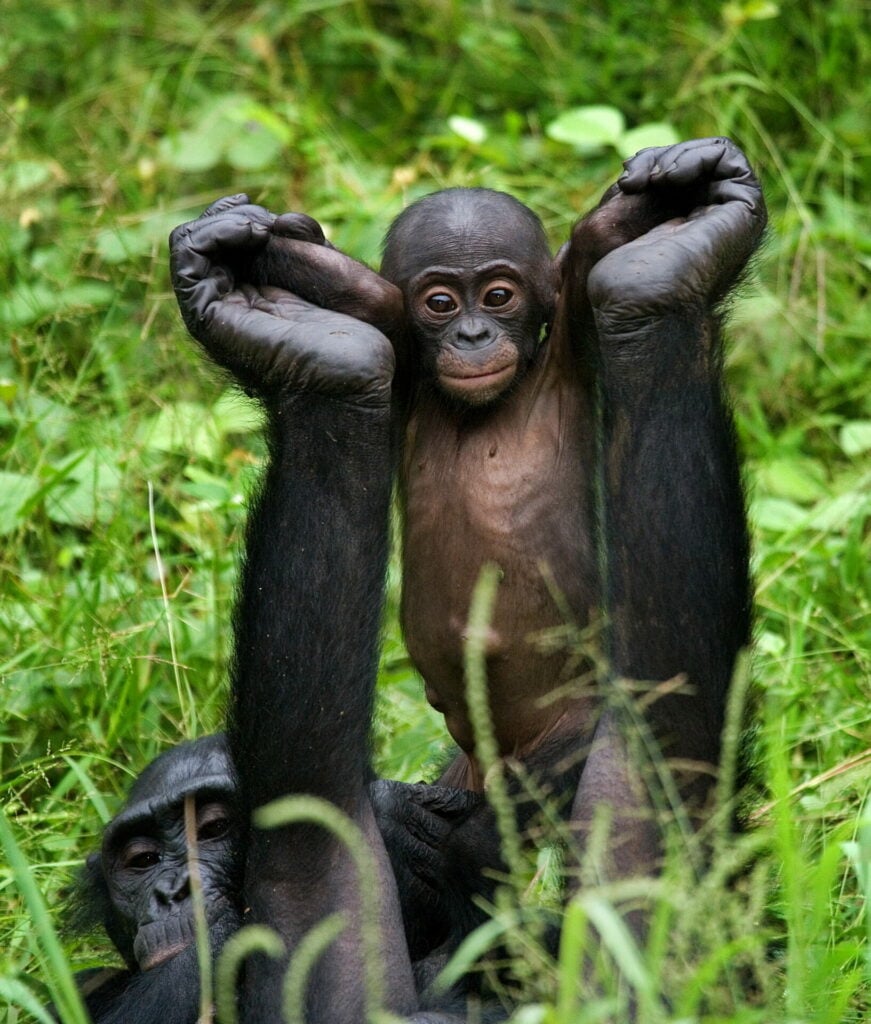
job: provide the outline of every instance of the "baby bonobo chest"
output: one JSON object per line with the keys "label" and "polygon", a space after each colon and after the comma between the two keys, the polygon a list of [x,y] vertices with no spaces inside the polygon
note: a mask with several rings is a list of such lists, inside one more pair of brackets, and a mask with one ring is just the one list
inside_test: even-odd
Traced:
{"label": "baby bonobo chest", "polygon": [[475,742],[467,716],[463,663],[470,599],[483,565],[491,561],[503,570],[487,641],[487,671],[491,712],[502,754],[522,755],[571,718],[589,713],[588,700],[579,699],[571,684],[583,671],[566,625],[585,626],[597,594],[591,523],[592,434],[580,390],[537,383],[504,405],[464,420],[431,396],[420,401],[409,423],[403,462],[404,544],[402,619],[409,652],[425,682],[427,699],[443,714],[454,740],[468,753]]}

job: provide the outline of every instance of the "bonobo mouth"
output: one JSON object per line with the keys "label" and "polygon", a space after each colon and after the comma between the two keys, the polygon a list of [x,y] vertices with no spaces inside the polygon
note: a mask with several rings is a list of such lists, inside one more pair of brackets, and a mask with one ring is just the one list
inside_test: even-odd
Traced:
{"label": "bonobo mouth", "polygon": [[469,367],[468,371],[460,373],[440,373],[439,378],[441,386],[449,393],[468,402],[481,404],[499,395],[512,381],[516,372],[516,361],[513,360],[494,369],[488,368]]}
{"label": "bonobo mouth", "polygon": [[176,956],[194,942],[195,928],[192,914],[178,914],[161,920],[148,923],[139,928],[133,943],[133,953],[141,971],[146,972]]}

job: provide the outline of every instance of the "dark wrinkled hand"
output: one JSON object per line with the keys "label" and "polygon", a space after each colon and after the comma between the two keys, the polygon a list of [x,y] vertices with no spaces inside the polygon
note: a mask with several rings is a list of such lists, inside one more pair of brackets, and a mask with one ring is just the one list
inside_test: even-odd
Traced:
{"label": "dark wrinkled hand", "polygon": [[587,221],[601,236],[622,240],[596,263],[588,275],[587,292],[601,325],[634,323],[675,310],[701,306],[707,308],[721,300],[740,275],[762,235],[767,217],[760,187],[742,152],[727,138],[692,140],[669,147],[645,149],[625,163],[626,171]]}
{"label": "dark wrinkled hand", "polygon": [[[264,397],[310,390],[368,404],[388,404],[395,359],[389,342],[380,331],[351,317],[316,306],[282,289],[237,282],[238,268],[249,262],[254,254],[265,247],[277,221],[273,215],[240,195],[219,200],[196,220],[175,228],[170,237],[172,281],[185,325],[214,361],[231,372],[241,385]],[[296,230],[299,239],[317,242],[318,224],[303,215],[290,215],[299,221],[289,225],[286,214],[278,228],[285,238]]]}
{"label": "dark wrinkled hand", "polygon": [[438,890],[445,884],[447,841],[455,828],[469,817],[470,813],[479,807],[483,799],[481,794],[434,785],[401,783],[390,780],[378,780],[370,785],[370,795],[377,822],[392,862],[421,882]]}

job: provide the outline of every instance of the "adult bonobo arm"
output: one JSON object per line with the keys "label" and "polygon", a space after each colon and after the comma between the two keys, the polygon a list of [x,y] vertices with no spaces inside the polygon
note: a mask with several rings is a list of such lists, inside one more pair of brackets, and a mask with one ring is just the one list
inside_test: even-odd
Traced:
{"label": "adult bonobo arm", "polygon": [[[601,547],[605,573],[603,601],[607,617],[611,670],[615,676],[655,683],[685,676],[682,692],[656,698],[645,711],[666,756],[683,762],[675,774],[691,815],[698,811],[711,785],[712,773],[701,766],[717,764],[727,690],[739,649],[749,641],[750,593],[746,523],[732,419],[721,385],[722,352],[716,310],[742,273],[764,230],[766,215],[760,188],[742,153],[727,139],[705,139],[639,153],[597,210],[578,226],[571,246],[593,245],[607,251],[613,235],[622,243],[594,265],[584,281],[568,255],[565,302],[592,316],[602,449],[600,484],[602,507]],[[633,836],[613,854],[618,873],[631,872],[655,859],[659,846],[655,824],[621,829],[621,818],[637,818],[640,807],[651,806],[649,797],[640,797],[630,776],[620,716],[613,707],[601,719],[575,802],[574,817],[584,826],[599,803],[610,802],[615,818],[614,836]],[[644,232],[622,245],[635,224]],[[658,210],[664,220],[649,227]]]}
{"label": "adult bonobo arm", "polygon": [[[250,512],[240,592],[234,618],[234,655],[231,670],[230,743],[239,778],[243,814],[287,793],[313,794],[329,800],[352,816],[367,834],[381,871],[383,959],[389,1008],[399,1013],[414,1009],[414,992],[392,876],[376,829],[365,786],[391,487],[389,438],[392,349],[382,333],[350,317],[320,309],[282,290],[237,283],[233,268],[246,263],[268,242],[272,216],[237,197],[217,203],[205,216],[176,230],[171,237],[173,281],[186,325],[210,357],[261,399],[266,410],[270,459],[261,491]],[[266,832],[250,829],[245,839],[244,899],[252,920],[275,928],[291,952],[313,925],[336,910],[348,914],[351,924],[315,965],[307,992],[307,1021],[354,1024],[364,1018],[357,877],[348,851],[327,833],[311,825]],[[281,983],[288,961],[256,957],[247,963],[241,1005],[247,1023],[281,1020]]]}
{"label": "adult bonobo arm", "polygon": [[376,818],[397,881],[407,943],[418,976],[423,961],[437,951],[446,958],[472,930],[488,918],[473,897],[491,899],[496,884],[492,876],[506,871],[501,853],[501,841],[483,794],[424,783],[408,784],[382,779],[371,784],[370,793]]}

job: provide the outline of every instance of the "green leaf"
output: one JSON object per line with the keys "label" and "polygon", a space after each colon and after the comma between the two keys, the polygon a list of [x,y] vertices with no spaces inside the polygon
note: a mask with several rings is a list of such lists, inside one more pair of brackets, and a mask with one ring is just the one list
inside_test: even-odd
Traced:
{"label": "green leaf", "polygon": [[453,116],[448,119],[448,126],[454,133],[469,143],[476,145],[483,143],[487,137],[487,131],[485,126],[479,121],[460,116]]}
{"label": "green leaf", "polygon": [[225,391],[211,408],[197,402],[181,401],[167,406],[144,423],[139,433],[140,440],[148,449],[197,456],[212,460],[219,458],[222,448],[222,440],[226,435],[254,433],[261,428],[263,415],[258,403],[245,398],[234,391]]}
{"label": "green leaf", "polygon": [[165,138],[159,144],[159,152],[163,161],[178,170],[194,172],[210,169],[223,161],[240,170],[259,170],[274,162],[291,140],[292,134],[287,122],[263,104],[258,103],[245,94],[228,93],[211,100],[194,113],[195,127]]}
{"label": "green leaf", "polygon": [[726,24],[737,28],[749,21],[756,21],[772,19],[778,16],[780,12],[779,6],[769,0],[748,0],[744,3],[734,2],[725,3],[721,11],[721,16]]}
{"label": "green leaf", "polygon": [[264,417],[263,410],[259,402],[243,395],[233,388],[222,393],[210,410],[217,429],[222,436],[229,434],[242,434],[258,432],[262,428]]}
{"label": "green leaf", "polygon": [[813,459],[798,457],[774,459],[760,466],[756,475],[758,485],[762,491],[778,497],[785,498],[801,503],[810,503],[828,495],[828,490],[822,469]]}
{"label": "green leaf", "polygon": [[778,532],[785,532],[805,526],[808,520],[808,513],[794,502],[779,498],[769,498],[761,497],[752,503],[751,519],[757,527]]}
{"label": "green leaf", "polygon": [[180,132],[174,135],[163,138],[158,145],[158,153],[162,161],[177,170],[186,172],[195,173],[211,169],[218,164],[221,158],[221,147],[215,144],[216,139],[199,130]]}
{"label": "green leaf", "polygon": [[844,452],[849,456],[855,456],[871,450],[871,420],[856,420],[844,424],[840,431],[839,442]]}
{"label": "green leaf", "polygon": [[158,414],[146,421],[140,431],[140,440],[149,449],[203,457],[210,459],[217,459],[220,449],[220,436],[210,410],[200,402],[180,401],[162,409]]}
{"label": "green leaf", "polygon": [[137,259],[148,254],[157,246],[165,244],[170,231],[178,224],[180,218],[177,213],[160,212],[146,217],[140,222],[126,226],[118,225],[103,229],[96,235],[95,248],[105,263],[117,264],[129,259]]}
{"label": "green leaf", "polygon": [[236,137],[225,149],[225,155],[228,163],[233,167],[240,170],[260,170],[276,160],[283,148],[282,141],[255,121],[248,121],[244,125],[240,125]]}
{"label": "green leaf", "polygon": [[673,145],[681,140],[675,127],[666,122],[650,122],[624,132],[617,143],[617,150],[622,157],[627,158],[646,148]]}
{"label": "green leaf", "polygon": [[569,144],[583,151],[595,151],[610,145],[616,146],[625,129],[625,120],[623,114],[615,107],[603,105],[592,105],[572,109],[564,112],[546,126],[545,132],[551,139]]}
{"label": "green leaf", "polygon": [[780,12],[779,5],[769,0],[749,0],[744,6],[744,10],[746,15],[749,20],[767,20],[772,19],[778,16]]}
{"label": "green leaf", "polygon": [[93,449],[75,452],[56,467],[59,477],[57,484],[47,492],[45,501],[46,513],[52,521],[61,524],[88,528],[98,522],[105,523],[112,519],[120,497],[121,489],[121,474],[117,466],[117,453],[105,449]]}
{"label": "green leaf", "polygon": [[43,395],[32,391],[27,397],[25,408],[28,420],[34,424],[35,433],[40,440],[46,443],[61,441],[68,437],[75,421],[75,415],[72,409]]}
{"label": "green leaf", "polygon": [[59,167],[53,160],[35,160],[23,159],[9,164],[0,171],[0,194],[11,198],[38,189],[44,189],[51,181],[60,182],[63,177]]}
{"label": "green leaf", "polygon": [[0,324],[13,328],[25,326],[55,315],[81,308],[103,308],[109,305],[115,294],[111,286],[98,282],[82,281],[63,288],[52,287],[43,283],[19,285],[0,299]]}
{"label": "green leaf", "polygon": [[839,533],[860,516],[867,514],[871,505],[871,496],[863,492],[857,491],[847,491],[822,502],[813,510],[809,523],[810,528],[831,533]]}

